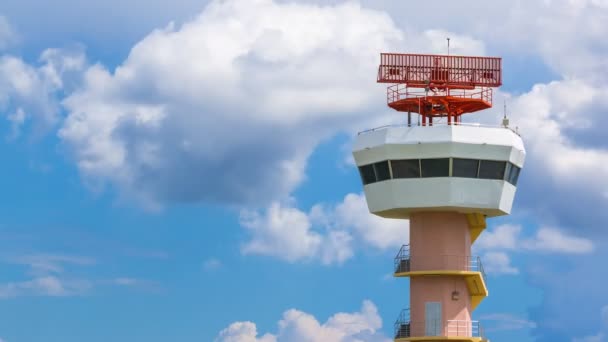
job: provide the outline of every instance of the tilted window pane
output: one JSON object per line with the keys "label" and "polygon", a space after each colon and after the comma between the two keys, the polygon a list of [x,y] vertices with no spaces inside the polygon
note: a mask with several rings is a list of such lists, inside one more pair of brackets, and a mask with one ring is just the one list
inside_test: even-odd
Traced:
{"label": "tilted window pane", "polygon": [[420,167],[418,159],[413,159],[411,160],[392,160],[391,163],[392,168],[393,178],[420,178]]}
{"label": "tilted window pane", "polygon": [[479,178],[484,179],[494,179],[503,180],[505,174],[506,162],[502,161],[495,161],[481,160],[480,163],[479,174]]}
{"label": "tilted window pane", "polygon": [[454,158],[453,161],[453,174],[452,172],[453,177],[477,178],[478,167],[479,161],[475,159],[466,159]]}
{"label": "tilted window pane", "polygon": [[439,159],[421,159],[421,177],[449,177],[449,158],[443,158]]}
{"label": "tilted window pane", "polygon": [[509,180],[508,178],[509,183],[510,183],[515,186],[517,185],[517,183],[520,171],[520,168],[514,165],[512,165],[510,174],[509,175]]}
{"label": "tilted window pane", "polygon": [[362,181],[364,185],[365,185],[376,182],[376,179],[373,166],[371,163],[370,165],[366,165],[359,167],[359,169]]}
{"label": "tilted window pane", "polygon": [[506,170],[504,176],[504,180],[507,181],[511,181],[509,180],[511,173],[511,172],[513,165],[509,162],[507,162],[506,165]]}
{"label": "tilted window pane", "polygon": [[382,161],[384,162],[379,162],[374,164],[375,172],[376,170],[376,177],[377,181],[382,181],[390,179],[390,173],[388,163],[388,161]]}

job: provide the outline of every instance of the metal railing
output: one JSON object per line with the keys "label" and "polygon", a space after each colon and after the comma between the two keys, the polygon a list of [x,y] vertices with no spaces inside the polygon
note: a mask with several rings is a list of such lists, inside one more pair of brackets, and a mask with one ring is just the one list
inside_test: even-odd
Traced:
{"label": "metal railing", "polygon": [[394,260],[394,273],[396,273],[409,272],[411,267],[410,268],[410,264],[409,245],[403,245],[400,249],[396,256]]}
{"label": "metal railing", "polygon": [[410,321],[409,309],[403,309],[394,324],[394,339],[411,337],[434,336],[459,337],[477,337],[485,340],[485,333],[479,321],[459,320],[444,320]]}
{"label": "metal railing", "polygon": [[457,98],[481,100],[491,104],[493,99],[493,92],[492,88],[477,88],[472,90],[452,89],[448,92],[442,91],[437,92],[437,93],[420,90],[419,88],[411,88],[404,84],[396,84],[391,86],[387,87],[387,103],[389,104],[406,99],[422,99],[438,96],[449,96]]}
{"label": "metal railing", "polygon": [[[520,135],[518,131],[513,129],[509,127],[506,127],[502,125],[493,125],[477,123],[466,123],[458,122],[460,123],[452,122],[451,124],[445,123],[434,123],[431,125],[427,125],[424,127],[447,126],[460,126],[475,127],[494,128],[498,128],[507,129],[511,130],[514,134]],[[360,135],[377,131],[390,128],[412,127],[407,124],[393,124],[391,125],[385,125],[365,130],[358,132],[358,135]]]}
{"label": "metal railing", "polygon": [[458,270],[476,272],[480,272],[483,278],[484,282],[486,282],[486,277],[480,257],[476,256],[450,255],[421,255],[414,258],[410,255],[409,245],[403,245],[395,257],[394,262],[394,272],[399,273],[415,271]]}
{"label": "metal railing", "polygon": [[480,337],[484,337],[483,329],[479,321],[453,320],[448,320],[445,328],[447,336],[451,336]]}
{"label": "metal railing", "polygon": [[411,337],[410,320],[410,316],[409,309],[403,309],[400,313],[394,325],[394,334],[395,338]]}

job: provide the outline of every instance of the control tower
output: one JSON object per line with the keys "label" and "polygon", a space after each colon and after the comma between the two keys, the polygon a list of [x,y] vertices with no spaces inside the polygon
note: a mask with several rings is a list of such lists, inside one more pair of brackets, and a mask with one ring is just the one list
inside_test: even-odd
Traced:
{"label": "control tower", "polygon": [[[410,308],[402,311],[395,324],[395,341],[487,341],[480,323],[473,319],[473,311],[488,294],[486,278],[480,258],[471,254],[471,247],[486,227],[486,218],[510,214],[520,171],[524,164],[525,150],[521,137],[508,127],[508,120],[495,127],[461,122],[463,115],[492,107],[492,90],[502,84],[501,58],[460,56],[382,53],[377,79],[381,83],[391,83],[387,90],[388,107],[407,114],[407,123],[400,126],[384,126],[359,133],[354,145],[353,154],[360,173],[370,212],[381,217],[410,220],[409,245],[404,245],[395,258],[394,277],[410,277]],[[412,122],[412,114],[418,115],[416,124]]]}

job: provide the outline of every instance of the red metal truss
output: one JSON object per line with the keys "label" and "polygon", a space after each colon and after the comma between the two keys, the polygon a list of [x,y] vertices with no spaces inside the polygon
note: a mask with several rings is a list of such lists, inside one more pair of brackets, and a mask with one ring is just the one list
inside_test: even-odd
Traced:
{"label": "red metal truss", "polygon": [[502,63],[500,57],[482,57],[437,55],[382,53],[377,79],[378,83],[394,83],[387,90],[387,100],[389,107],[398,111],[420,113],[425,123],[428,117],[431,123],[433,117],[447,117],[450,124],[454,120],[459,123],[461,114],[474,112],[492,107],[492,88],[502,86]]}
{"label": "red metal truss", "polygon": [[477,87],[498,87],[502,85],[501,57],[481,57],[436,55],[381,53],[381,62],[379,68],[377,82],[382,83],[403,83],[411,87],[421,87],[434,86],[440,88],[447,86],[453,89],[471,89]]}

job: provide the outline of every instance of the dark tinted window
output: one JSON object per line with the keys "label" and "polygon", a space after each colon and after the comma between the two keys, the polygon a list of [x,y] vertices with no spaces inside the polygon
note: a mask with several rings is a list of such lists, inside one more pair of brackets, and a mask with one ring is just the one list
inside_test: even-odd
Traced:
{"label": "dark tinted window", "polygon": [[381,181],[390,179],[390,173],[388,163],[388,161],[382,161],[384,162],[379,162],[374,164],[374,166],[376,173],[376,177],[377,181]]}
{"label": "dark tinted window", "polygon": [[420,167],[418,159],[413,159],[411,160],[395,160],[391,161],[392,170],[393,178],[420,178]]}
{"label": "dark tinted window", "polygon": [[359,167],[359,169],[363,184],[366,185],[372,183],[376,181],[373,165],[372,164]]}
{"label": "dark tinted window", "polygon": [[507,181],[515,186],[517,185],[517,183],[520,171],[520,168],[514,165],[511,165],[510,172],[509,172]]}
{"label": "dark tinted window", "polygon": [[496,179],[503,180],[505,173],[506,162],[502,161],[495,161],[481,160],[479,170],[479,178],[486,179]]}
{"label": "dark tinted window", "polygon": [[449,177],[449,158],[444,158],[440,159],[421,159],[421,177]]}
{"label": "dark tinted window", "polygon": [[479,161],[474,159],[465,159],[453,158],[453,169],[452,176],[456,177],[477,178],[477,174]]}
{"label": "dark tinted window", "polygon": [[504,179],[505,181],[509,181],[510,173],[511,173],[511,169],[513,165],[509,162],[507,162],[506,165],[506,170],[504,175]]}

